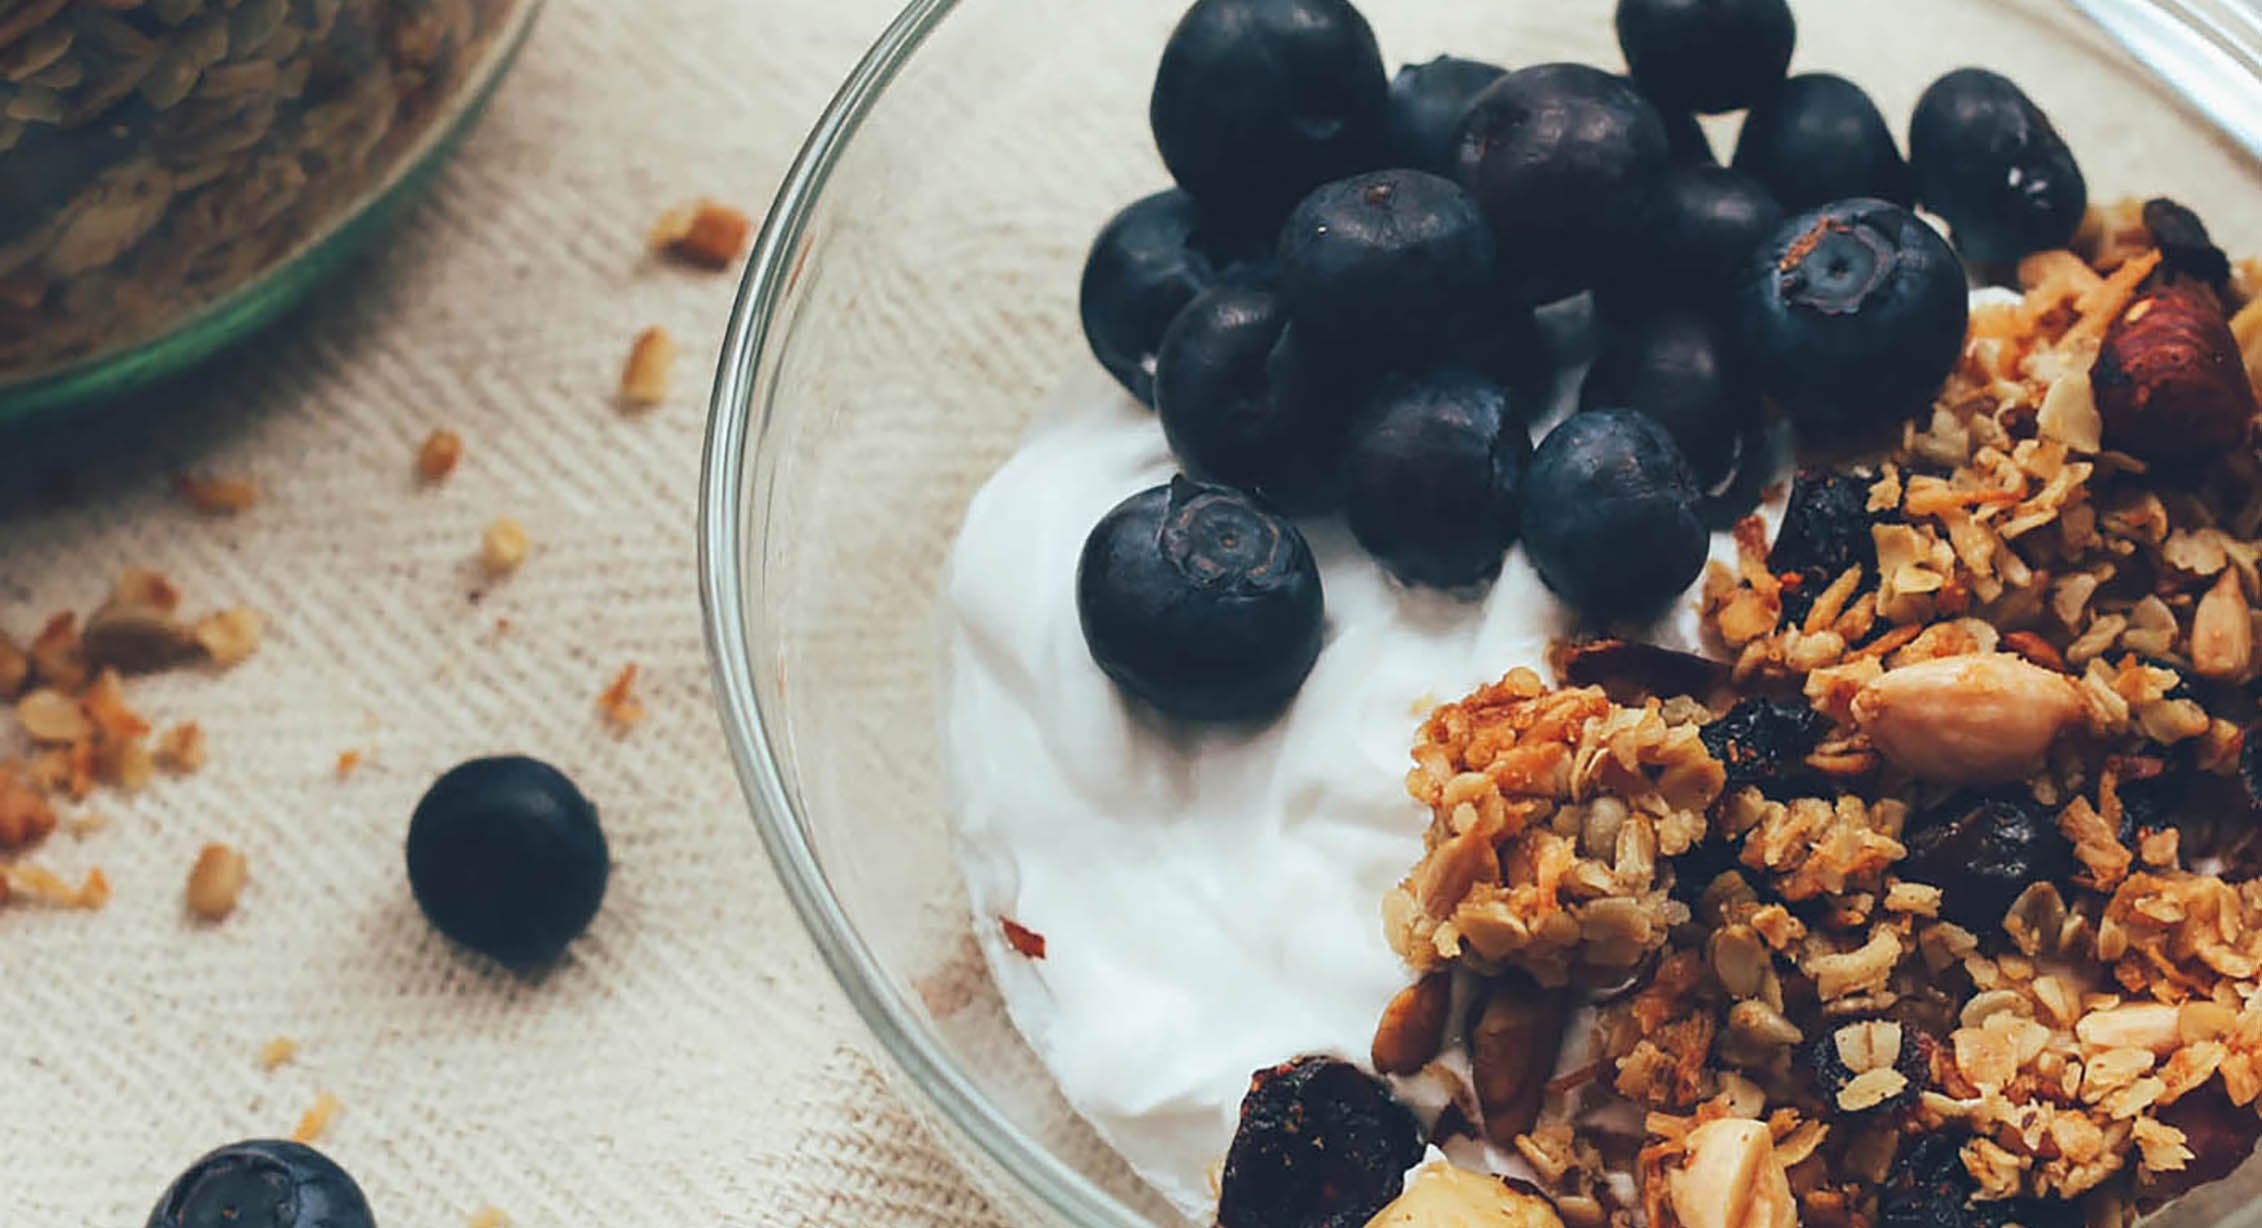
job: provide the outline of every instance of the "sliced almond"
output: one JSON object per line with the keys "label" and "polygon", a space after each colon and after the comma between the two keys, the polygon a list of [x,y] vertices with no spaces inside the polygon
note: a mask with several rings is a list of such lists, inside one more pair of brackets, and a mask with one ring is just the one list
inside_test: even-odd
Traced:
{"label": "sliced almond", "polygon": [[2194,669],[2204,677],[2220,681],[2236,681],[2251,670],[2254,648],[2252,617],[2237,570],[2226,568],[2195,607],[2190,635],[2190,654]]}
{"label": "sliced almond", "polygon": [[16,704],[17,719],[25,731],[34,741],[43,745],[71,745],[92,737],[95,730],[93,721],[78,701],[51,687],[43,687],[25,694]]}

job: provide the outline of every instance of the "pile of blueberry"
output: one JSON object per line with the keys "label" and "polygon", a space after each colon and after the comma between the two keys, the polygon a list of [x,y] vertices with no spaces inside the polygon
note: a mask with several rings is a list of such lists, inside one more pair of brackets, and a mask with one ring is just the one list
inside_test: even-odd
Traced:
{"label": "pile of blueberry", "polygon": [[[1167,42],[1152,95],[1150,126],[1177,187],[1130,204],[1097,237],[1082,277],[1080,313],[1095,356],[1131,393],[1154,408],[1185,476],[1123,502],[1090,535],[1077,583],[1084,633],[1095,658],[1126,692],[1180,719],[1247,720],[1274,714],[1301,686],[1322,641],[1322,591],[1311,552],[1291,518],[1339,513],[1375,559],[1402,582],[1458,591],[1490,580],[1519,539],[1545,583],[1586,619],[1652,616],[1695,580],[1729,493],[1758,489],[1759,438],[1772,411],[1817,445],[1858,446],[1927,406],[1958,358],[1967,323],[1966,259],[1983,268],[2068,242],[2085,211],[2087,190],[2069,149],[2037,106],[2006,78],[1977,68],[1946,74],[1919,101],[1905,161],[1881,112],[1859,86],[1829,73],[1786,76],[1796,32],[1787,0],[1619,0],[1615,22],[1630,74],[1563,62],[1507,69],[1449,56],[1387,74],[1373,31],[1349,0],[1197,0]],[[1529,427],[1547,409],[1554,366],[1534,309],[1589,293],[1603,342],[1572,414],[1533,448]],[[1731,166],[1721,167],[1695,115],[1745,111]],[[1963,256],[1911,210],[1920,203],[1947,223]]]}

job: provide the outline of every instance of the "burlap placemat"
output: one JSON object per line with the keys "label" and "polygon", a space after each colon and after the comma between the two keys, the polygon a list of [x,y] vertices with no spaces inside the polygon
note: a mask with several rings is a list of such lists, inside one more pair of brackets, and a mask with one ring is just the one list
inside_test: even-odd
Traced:
{"label": "burlap placemat", "polygon": [[[0,909],[0,1225],[138,1226],[168,1180],[205,1149],[243,1136],[286,1134],[325,1090],[343,1105],[322,1145],[358,1176],[385,1225],[453,1225],[490,1203],[520,1225],[988,1224],[992,1215],[881,1085],[860,1033],[778,891],[749,823],[713,714],[694,583],[694,494],[707,384],[737,278],[665,267],[643,253],[643,236],[666,204],[707,193],[760,213],[819,108],[894,10],[893,0],[553,0],[483,124],[386,249],[239,355],[127,411],[0,435],[0,623],[21,640],[52,610],[91,607],[122,565],[158,567],[199,607],[245,603],[266,613],[268,642],[239,670],[135,683],[132,701],[159,725],[194,717],[209,733],[210,766],[132,799],[100,799],[106,830],[52,840],[37,860],[66,873],[101,865],[116,895],[99,914]],[[399,845],[411,806],[437,772],[471,754],[533,752],[567,767],[601,808],[618,865],[604,913],[565,963],[535,983],[490,971],[435,938],[406,894]],[[656,323],[682,341],[673,394],[649,414],[622,416],[611,397],[631,337]],[[186,919],[181,884],[208,839],[243,849],[252,874],[238,913],[216,928]],[[473,600],[480,529],[504,513],[525,523],[536,545],[524,571]],[[234,519],[200,518],[172,492],[182,470],[252,478],[261,502]],[[609,733],[594,704],[608,679],[633,661],[650,718],[626,737]],[[445,486],[419,491],[409,473],[418,441],[441,425],[465,438],[463,465]],[[278,1035],[300,1043],[298,1059],[269,1074],[257,1051]],[[347,749],[365,758],[348,780],[334,770]]]}

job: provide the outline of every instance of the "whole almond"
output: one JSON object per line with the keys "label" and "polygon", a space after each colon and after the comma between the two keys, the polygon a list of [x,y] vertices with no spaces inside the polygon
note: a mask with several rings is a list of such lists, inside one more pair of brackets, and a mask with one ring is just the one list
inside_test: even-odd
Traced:
{"label": "whole almond", "polygon": [[1921,780],[1970,785],[2009,783],[2032,775],[2058,737],[2082,718],[2084,705],[2071,679],[2006,653],[1982,653],[1940,658],[1891,670],[1865,684],[1851,702],[1855,721],[1886,760]]}
{"label": "whole almond", "polygon": [[2108,446],[2157,463],[2191,460],[2230,449],[2241,442],[2258,407],[2239,347],[2219,306],[2207,292],[2191,284],[2174,284],[2138,296],[2109,325],[2091,372],[2093,394],[2104,422],[2104,440]]}
{"label": "whole almond", "polygon": [[1402,1076],[1416,1074],[1441,1052],[1451,1004],[1452,974],[1440,972],[1427,975],[1395,996],[1385,1009],[1372,1043],[1372,1065],[1381,1074]]}

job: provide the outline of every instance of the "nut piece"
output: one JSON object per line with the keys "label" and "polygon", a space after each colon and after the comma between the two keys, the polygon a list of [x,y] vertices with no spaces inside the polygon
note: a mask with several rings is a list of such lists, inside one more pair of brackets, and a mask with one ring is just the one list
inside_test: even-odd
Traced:
{"label": "nut piece", "polygon": [[93,723],[81,705],[75,700],[53,688],[40,688],[25,694],[16,704],[16,717],[25,732],[34,742],[44,745],[70,745],[89,739],[94,733]]}
{"label": "nut piece", "polygon": [[1366,1228],[1562,1228],[1562,1221],[1552,1205],[1542,1196],[1514,1188],[1500,1178],[1465,1170],[1443,1162],[1430,1162],[1410,1175],[1404,1192],[1370,1220]]}
{"label": "nut piece", "polygon": [[676,356],[676,344],[666,329],[651,327],[638,334],[623,370],[619,390],[622,401],[630,407],[643,408],[658,404],[665,399],[668,391],[671,369]]}
{"label": "nut piece", "polygon": [[226,668],[238,665],[252,655],[263,637],[264,619],[258,612],[247,607],[237,607],[205,615],[197,621],[192,634],[214,664]]}
{"label": "nut piece", "polygon": [[1451,973],[1433,973],[1397,994],[1385,1008],[1372,1043],[1372,1065],[1379,1073],[1402,1076],[1416,1074],[1441,1052],[1450,1009],[1452,982]]}
{"label": "nut piece", "polygon": [[2190,654],[2195,670],[2204,677],[2225,681],[2237,681],[2250,670],[2254,646],[2250,610],[2237,569],[2226,567],[2211,590],[2197,603],[2190,636]]}
{"label": "nut piece", "polygon": [[207,759],[207,738],[200,724],[194,720],[177,723],[159,737],[154,750],[156,764],[174,774],[187,775],[201,770]]}
{"label": "nut piece", "polygon": [[247,876],[247,861],[241,853],[223,844],[209,842],[201,850],[189,874],[186,892],[187,905],[192,914],[205,921],[216,922],[223,920],[234,911]]}
{"label": "nut piece", "polygon": [[200,477],[184,473],[175,476],[176,490],[191,507],[204,514],[214,516],[231,516],[249,509],[258,503],[258,490],[250,480],[238,477]]}
{"label": "nut piece", "polygon": [[483,532],[480,556],[481,566],[491,578],[499,578],[515,572],[524,562],[530,550],[530,541],[524,528],[515,519],[506,516],[495,519]]}
{"label": "nut piece", "polygon": [[434,430],[421,445],[416,460],[415,470],[419,481],[428,484],[435,484],[445,480],[456,468],[462,457],[463,447],[461,438],[453,431],[442,428]]}
{"label": "nut piece", "polygon": [[2256,400],[2239,347],[2222,313],[2210,296],[2194,285],[2172,285],[2138,297],[2109,325],[2090,377],[2109,446],[2151,461],[2169,462],[2197,458],[2237,446],[2256,412]]}
{"label": "nut piece", "polygon": [[1547,1081],[1556,1064],[1563,1042],[1569,1014],[1564,991],[1544,989],[1519,973],[1495,983],[1468,1029],[1472,1089],[1483,1112],[1485,1134],[1501,1146],[1513,1146],[1513,1139],[1532,1130],[1544,1099]]}
{"label": "nut piece", "polygon": [[121,575],[108,598],[88,617],[80,642],[85,662],[94,667],[110,667],[129,673],[148,673],[185,663],[201,653],[190,631],[174,617],[180,601],[180,591],[159,573],[130,568]]}
{"label": "nut piece", "polygon": [[1854,720],[1886,759],[1919,779],[1943,783],[1978,785],[2021,780],[2038,768],[2054,740],[2083,717],[2081,694],[2068,678],[2006,653],[1981,653],[1940,658],[1888,671],[1866,683],[1851,701]]}
{"label": "nut piece", "polygon": [[1685,1141],[1688,1152],[1683,1165],[1667,1176],[1668,1197],[1682,1228],[1794,1228],[1799,1220],[1784,1168],[1777,1157],[1772,1134],[1765,1124],[1749,1119],[1726,1118],[1709,1121],[1690,1132]]}
{"label": "nut piece", "polygon": [[751,219],[742,211],[712,200],[702,200],[672,209],[659,220],[651,234],[652,244],[681,262],[710,270],[724,270],[734,263],[743,251],[753,228]]}

